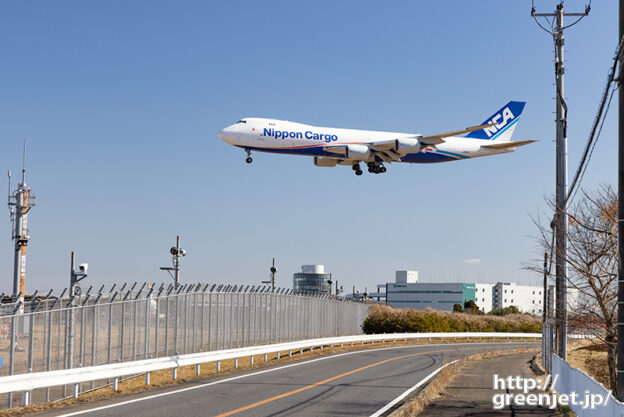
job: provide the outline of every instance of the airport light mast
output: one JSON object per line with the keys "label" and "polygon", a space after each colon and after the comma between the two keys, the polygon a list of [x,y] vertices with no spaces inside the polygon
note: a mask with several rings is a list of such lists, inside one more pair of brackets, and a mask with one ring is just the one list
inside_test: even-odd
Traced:
{"label": "airport light mast", "polygon": [[14,266],[13,291],[13,301],[20,303],[19,313],[23,313],[24,298],[25,292],[26,262],[26,251],[29,240],[30,240],[27,217],[30,210],[35,205],[33,201],[35,198],[26,184],[26,171],[25,167],[26,157],[26,142],[24,140],[22,178],[18,186],[17,190],[12,193],[11,188],[11,171],[8,172],[9,187],[8,202],[12,227],[12,238],[15,243]]}
{"label": "airport light mast", "polygon": [[271,291],[274,292],[275,290],[275,275],[277,271],[276,267],[275,266],[275,259],[274,257],[272,261],[272,265],[270,268],[270,279],[267,281],[261,281],[261,283],[266,284],[270,284],[271,286]]}
{"label": "airport light mast", "polygon": [[[160,267],[161,270],[167,271],[172,277],[174,281],[174,286],[177,291],[180,285],[180,257],[186,256],[186,250],[180,247],[180,236],[178,235],[176,239],[176,246],[170,248],[170,252],[173,257],[172,262],[173,267]],[[170,274],[172,270],[175,273]]]}

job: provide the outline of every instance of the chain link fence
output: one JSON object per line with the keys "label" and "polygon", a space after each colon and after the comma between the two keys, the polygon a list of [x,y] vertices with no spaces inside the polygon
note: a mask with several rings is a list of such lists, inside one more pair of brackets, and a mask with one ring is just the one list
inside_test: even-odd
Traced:
{"label": "chain link fence", "polygon": [[[362,334],[361,326],[367,314],[367,304],[326,295],[298,294],[291,290],[235,286],[197,284],[176,288],[161,285],[158,289],[144,285],[136,291],[136,284],[130,288],[104,294],[86,294],[72,300],[48,297],[32,301],[25,307],[14,305],[12,314],[0,316],[0,376],[82,367],[167,356],[300,340],[311,338]],[[72,395],[71,386],[35,390],[31,396],[31,404],[58,400]],[[21,404],[22,399],[5,393],[0,400],[10,408]],[[82,384],[81,392],[107,385],[111,382],[105,380]]]}

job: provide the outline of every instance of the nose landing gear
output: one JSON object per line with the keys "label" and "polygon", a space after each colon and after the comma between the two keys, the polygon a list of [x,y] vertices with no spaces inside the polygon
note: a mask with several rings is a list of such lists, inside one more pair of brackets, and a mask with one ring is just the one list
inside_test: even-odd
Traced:
{"label": "nose landing gear", "polygon": [[250,164],[254,161],[253,160],[251,156],[251,150],[247,149],[245,149],[245,150],[247,154],[246,163]]}

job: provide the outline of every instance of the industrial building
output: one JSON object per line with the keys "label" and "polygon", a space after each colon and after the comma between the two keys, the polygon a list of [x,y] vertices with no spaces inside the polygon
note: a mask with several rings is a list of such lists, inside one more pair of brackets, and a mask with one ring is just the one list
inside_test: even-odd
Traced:
{"label": "industrial building", "polygon": [[331,293],[331,273],[326,273],[324,269],[324,265],[302,265],[301,272],[293,274],[293,289],[296,291],[306,292]]}
{"label": "industrial building", "polygon": [[460,304],[463,306],[465,301],[475,299],[475,284],[465,283],[418,283],[418,271],[396,271],[395,283],[386,283],[386,303],[391,306],[401,308],[407,308],[424,309],[428,307],[439,310],[452,311],[454,304]]}
{"label": "industrial building", "polygon": [[[437,310],[452,311],[455,303],[463,306],[466,301],[473,300],[482,312],[487,313],[494,309],[501,309],[506,307],[515,306],[522,312],[537,315],[541,315],[543,311],[543,288],[539,286],[527,286],[500,282],[495,284],[487,283],[418,283],[418,271],[396,271],[395,283],[386,283],[386,303],[390,306],[398,308],[410,308],[419,309],[432,308]],[[568,288],[568,305],[571,310],[577,305],[578,295],[578,290]]]}

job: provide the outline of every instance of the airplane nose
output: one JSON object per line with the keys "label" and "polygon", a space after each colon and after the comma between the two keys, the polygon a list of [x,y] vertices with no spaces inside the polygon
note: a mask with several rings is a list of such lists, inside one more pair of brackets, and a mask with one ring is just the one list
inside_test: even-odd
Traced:
{"label": "airplane nose", "polygon": [[238,135],[231,126],[228,126],[220,131],[217,135],[220,139],[230,144],[235,144],[238,138]]}

